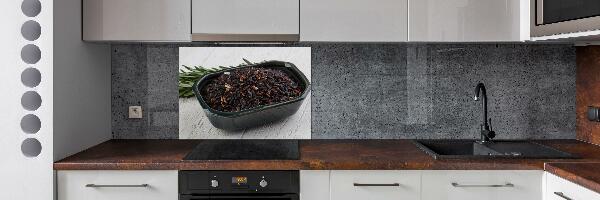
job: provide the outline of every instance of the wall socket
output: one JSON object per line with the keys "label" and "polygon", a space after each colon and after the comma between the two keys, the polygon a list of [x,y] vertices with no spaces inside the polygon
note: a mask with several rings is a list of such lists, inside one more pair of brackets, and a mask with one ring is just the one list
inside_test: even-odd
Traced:
{"label": "wall socket", "polygon": [[140,106],[129,106],[129,118],[132,119],[138,119],[142,118],[142,107]]}
{"label": "wall socket", "polygon": [[600,108],[592,106],[588,106],[588,110],[587,115],[589,121],[598,122],[600,122]]}

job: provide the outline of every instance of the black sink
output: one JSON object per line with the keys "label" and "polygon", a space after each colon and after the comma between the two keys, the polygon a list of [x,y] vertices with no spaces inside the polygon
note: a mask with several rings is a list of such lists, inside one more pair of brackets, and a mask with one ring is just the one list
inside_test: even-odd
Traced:
{"label": "black sink", "polygon": [[500,140],[484,143],[483,144],[479,143],[474,140],[414,140],[414,143],[421,149],[436,159],[475,159],[480,158],[484,159],[495,158],[519,158],[542,159],[567,159],[578,158],[571,154],[537,143],[528,141]]}

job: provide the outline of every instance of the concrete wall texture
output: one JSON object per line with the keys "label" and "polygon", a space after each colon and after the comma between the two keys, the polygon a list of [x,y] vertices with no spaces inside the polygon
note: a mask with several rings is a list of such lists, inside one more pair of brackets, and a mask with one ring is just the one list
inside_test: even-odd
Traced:
{"label": "concrete wall texture", "polygon": [[[478,81],[486,84],[489,101],[489,116],[499,139],[552,139],[575,138],[575,79],[576,75],[575,48],[569,45],[545,44],[371,44],[349,43],[301,43],[292,46],[312,46],[312,139],[388,139],[397,138],[470,139],[479,138],[479,126],[482,122],[481,102],[473,101],[474,89]],[[112,125],[113,139],[142,139],[146,138],[163,139],[178,137],[178,99],[177,94],[178,46],[201,46],[203,45],[151,44],[121,44],[112,46]],[[127,119],[127,107],[131,105],[143,105],[144,119]]]}

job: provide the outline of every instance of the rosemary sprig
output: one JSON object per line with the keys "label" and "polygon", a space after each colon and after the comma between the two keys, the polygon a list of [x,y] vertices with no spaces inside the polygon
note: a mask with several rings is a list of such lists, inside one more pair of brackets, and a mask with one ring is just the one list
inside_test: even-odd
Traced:
{"label": "rosemary sprig", "polygon": [[195,66],[191,67],[184,65],[182,66],[186,69],[181,69],[179,73],[179,98],[185,98],[194,97],[193,86],[199,79],[208,74],[213,73],[231,68],[227,67],[220,66],[217,68],[207,68],[200,66]]}
{"label": "rosemary sprig", "polygon": [[247,65],[256,64],[242,58],[245,63],[243,63],[237,66],[233,66],[227,67],[221,66],[214,68],[207,68],[200,66],[196,66],[190,67],[185,65],[181,65],[186,69],[181,69],[179,73],[179,98],[189,98],[195,96],[193,92],[193,87],[194,83],[206,75],[209,74],[229,69],[243,66]]}

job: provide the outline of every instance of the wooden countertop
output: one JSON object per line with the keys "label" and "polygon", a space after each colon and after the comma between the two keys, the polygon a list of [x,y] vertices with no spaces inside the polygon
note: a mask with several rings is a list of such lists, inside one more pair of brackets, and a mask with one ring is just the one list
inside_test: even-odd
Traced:
{"label": "wooden countertop", "polygon": [[402,169],[427,170],[544,170],[544,163],[553,162],[600,162],[600,147],[576,140],[545,140],[537,142],[571,153],[583,159],[543,159],[466,159],[436,160],[419,149],[409,140],[300,140],[300,160],[239,160],[235,161],[229,160],[185,161],[181,160],[200,140],[110,140],[96,146],[54,163],[54,170],[397,170]]}
{"label": "wooden countertop", "polygon": [[545,166],[545,170],[551,173],[596,192],[600,193],[600,173],[597,172],[600,167],[600,162],[586,163],[582,163],[566,162],[564,163],[547,163]]}
{"label": "wooden countertop", "polygon": [[461,159],[435,160],[413,144],[411,140],[300,140],[300,160],[273,160],[269,161],[251,160],[225,160],[183,161],[182,158],[198,144],[201,140],[110,140],[103,143],[54,163],[54,170],[541,170],[545,170],[592,190],[600,193],[600,174],[596,172],[600,165],[600,146],[595,145],[575,140],[543,140],[535,141],[573,154],[582,159]]}

